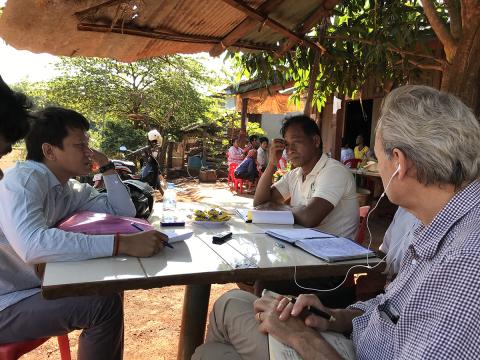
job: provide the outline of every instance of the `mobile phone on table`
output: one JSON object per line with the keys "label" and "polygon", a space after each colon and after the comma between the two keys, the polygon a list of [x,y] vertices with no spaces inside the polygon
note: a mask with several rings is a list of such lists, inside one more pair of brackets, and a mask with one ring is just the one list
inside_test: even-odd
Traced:
{"label": "mobile phone on table", "polygon": [[164,227],[185,226],[185,222],[183,221],[161,221],[161,226]]}
{"label": "mobile phone on table", "polygon": [[219,233],[213,236],[212,239],[212,243],[217,245],[221,245],[222,244],[232,237],[232,232],[228,231],[224,231],[226,232]]}

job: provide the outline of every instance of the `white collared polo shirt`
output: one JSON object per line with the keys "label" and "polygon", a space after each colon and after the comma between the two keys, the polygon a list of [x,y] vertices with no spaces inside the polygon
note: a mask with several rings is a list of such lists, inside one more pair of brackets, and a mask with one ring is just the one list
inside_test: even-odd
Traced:
{"label": "white collared polo shirt", "polygon": [[326,154],[322,154],[320,159],[312,170],[303,181],[303,172],[302,168],[297,168],[284,175],[279,181],[272,185],[276,188],[285,199],[291,198],[290,203],[291,206],[306,206],[312,198],[316,197],[324,199],[332,204],[335,208],[316,227],[321,230],[336,235],[354,239],[356,235],[359,221],[359,210],[355,182],[353,176],[345,166],[336,160],[329,158]]}

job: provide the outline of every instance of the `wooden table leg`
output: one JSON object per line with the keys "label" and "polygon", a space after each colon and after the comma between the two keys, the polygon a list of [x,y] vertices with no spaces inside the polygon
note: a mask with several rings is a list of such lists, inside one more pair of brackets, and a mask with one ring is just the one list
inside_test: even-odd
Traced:
{"label": "wooden table leg", "polygon": [[204,284],[200,285],[187,285],[185,288],[185,292],[183,306],[181,330],[178,349],[177,360],[190,360],[197,346],[201,345],[204,340],[205,330],[211,285],[209,284]]}

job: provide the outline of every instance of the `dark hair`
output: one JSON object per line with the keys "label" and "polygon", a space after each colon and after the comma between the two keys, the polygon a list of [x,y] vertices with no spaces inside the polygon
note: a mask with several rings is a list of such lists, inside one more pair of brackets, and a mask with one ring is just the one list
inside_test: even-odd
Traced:
{"label": "dark hair", "polygon": [[249,137],[249,141],[250,143],[258,139],[258,136],[256,135],[250,135]]}
{"label": "dark hair", "polygon": [[260,145],[261,143],[266,142],[268,143],[269,141],[267,137],[260,137],[259,140]]}
{"label": "dark hair", "polygon": [[89,131],[89,122],[84,116],[72,110],[56,107],[48,107],[43,110],[36,112],[35,117],[31,123],[31,129],[26,138],[27,159],[42,162],[44,158],[42,147],[43,143],[47,143],[63,149],[63,140],[68,134],[68,129],[77,129]]}
{"label": "dark hair", "polygon": [[33,105],[31,101],[22,93],[11,90],[0,76],[0,133],[8,143],[14,143],[27,135],[29,127],[29,123],[28,121],[31,116],[29,110]]}
{"label": "dark hair", "polygon": [[296,115],[298,116],[288,117],[284,119],[281,130],[280,130],[282,137],[285,137],[285,134],[289,127],[293,125],[300,125],[305,135],[313,137],[314,135],[318,135],[320,138],[320,149],[322,149],[322,142],[321,133],[315,121],[308,117],[304,115]]}

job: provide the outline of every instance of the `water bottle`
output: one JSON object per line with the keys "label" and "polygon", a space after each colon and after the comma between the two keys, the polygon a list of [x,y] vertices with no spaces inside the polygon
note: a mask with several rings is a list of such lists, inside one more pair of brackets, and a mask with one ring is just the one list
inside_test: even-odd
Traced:
{"label": "water bottle", "polygon": [[166,212],[175,212],[176,208],[176,192],[175,187],[173,183],[168,183],[168,185],[163,197],[163,211]]}

